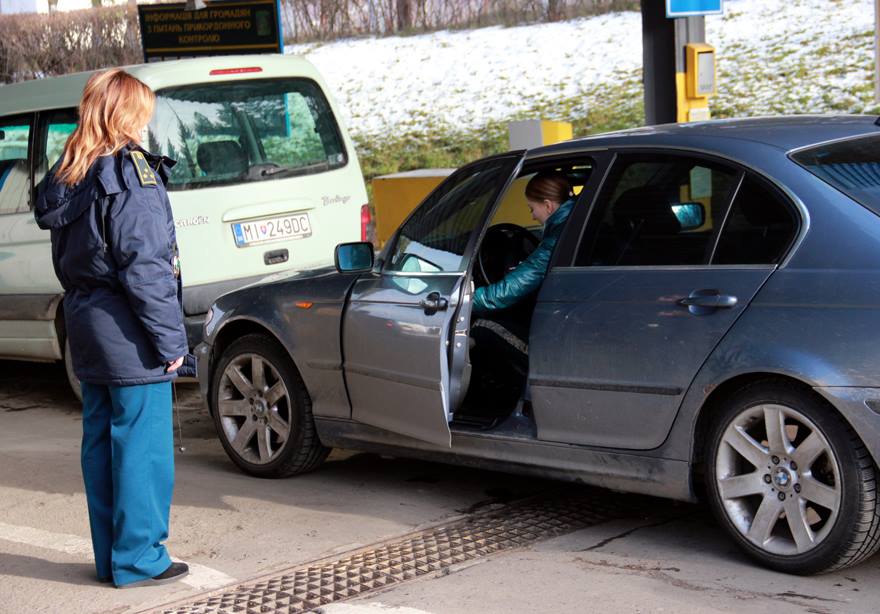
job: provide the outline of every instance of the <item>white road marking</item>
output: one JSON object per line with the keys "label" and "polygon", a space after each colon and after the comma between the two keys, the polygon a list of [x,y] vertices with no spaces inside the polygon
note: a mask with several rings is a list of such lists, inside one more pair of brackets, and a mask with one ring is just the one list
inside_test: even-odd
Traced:
{"label": "white road marking", "polygon": [[197,563],[187,562],[189,566],[190,571],[189,575],[181,580],[181,582],[197,589],[206,590],[217,588],[235,583],[236,579],[224,573],[214,569]]}
{"label": "white road marking", "polygon": [[93,554],[91,541],[75,535],[56,533],[30,527],[13,525],[0,522],[0,539],[7,541],[55,551],[73,555],[82,555],[89,556]]}
{"label": "white road marking", "polygon": [[362,604],[354,604],[336,603],[320,607],[322,614],[432,614],[426,611],[407,607],[398,607],[385,605],[377,602]]}
{"label": "white road marking", "polygon": [[[57,533],[29,527],[9,524],[0,522],[0,540],[26,545],[91,559],[93,554],[91,541],[76,535]],[[207,590],[235,583],[236,579],[212,568],[196,563],[188,562],[190,573],[180,582],[199,590]]]}

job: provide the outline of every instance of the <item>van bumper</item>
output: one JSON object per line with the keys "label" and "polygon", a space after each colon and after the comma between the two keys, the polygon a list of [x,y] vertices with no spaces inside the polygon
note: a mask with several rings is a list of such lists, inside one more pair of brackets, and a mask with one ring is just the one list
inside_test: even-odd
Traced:
{"label": "van bumper", "polygon": [[200,344],[204,338],[204,325],[206,313],[184,317],[184,321],[189,348],[194,348]]}

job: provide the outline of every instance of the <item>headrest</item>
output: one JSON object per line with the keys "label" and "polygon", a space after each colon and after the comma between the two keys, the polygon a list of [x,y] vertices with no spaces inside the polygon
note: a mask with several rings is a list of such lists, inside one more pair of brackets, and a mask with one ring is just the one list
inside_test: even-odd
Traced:
{"label": "headrest", "polygon": [[627,227],[631,230],[639,228],[641,234],[651,234],[674,235],[681,231],[680,223],[671,207],[678,201],[669,197],[668,190],[649,187],[632,188],[623,193],[618,199],[614,209],[614,225]]}
{"label": "headrest", "polygon": [[231,140],[204,142],[199,144],[197,151],[197,163],[204,172],[210,175],[219,175],[242,174],[246,172],[248,167],[247,158],[238,142]]}

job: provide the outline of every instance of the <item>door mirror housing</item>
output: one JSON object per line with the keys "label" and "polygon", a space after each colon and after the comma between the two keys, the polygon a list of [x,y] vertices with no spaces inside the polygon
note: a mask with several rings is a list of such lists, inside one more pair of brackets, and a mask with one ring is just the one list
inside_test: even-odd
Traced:
{"label": "door mirror housing", "polygon": [[342,273],[366,272],[372,270],[374,262],[374,248],[372,244],[367,242],[340,243],[335,249],[335,265],[337,270]]}
{"label": "door mirror housing", "polygon": [[678,220],[681,227],[681,231],[688,231],[695,230],[701,227],[705,224],[705,209],[703,204],[696,202],[686,202],[682,203],[674,204],[670,207]]}

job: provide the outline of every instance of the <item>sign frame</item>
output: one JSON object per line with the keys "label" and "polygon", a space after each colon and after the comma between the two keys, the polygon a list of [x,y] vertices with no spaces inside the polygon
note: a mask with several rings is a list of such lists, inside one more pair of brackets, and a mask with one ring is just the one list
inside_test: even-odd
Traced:
{"label": "sign frame", "polygon": [[280,0],[205,0],[205,8],[194,10],[186,10],[187,3],[181,2],[166,4],[138,4],[138,14],[142,49],[145,63],[185,58],[240,54],[284,53],[284,41],[280,5]]}
{"label": "sign frame", "polygon": [[[724,14],[724,0],[678,0],[666,0],[666,14],[667,18],[680,18],[696,16],[715,15]],[[717,8],[674,10],[674,5],[678,5],[682,2],[689,4],[696,1],[701,4],[712,3],[717,2]]]}

